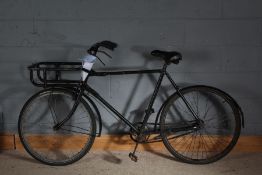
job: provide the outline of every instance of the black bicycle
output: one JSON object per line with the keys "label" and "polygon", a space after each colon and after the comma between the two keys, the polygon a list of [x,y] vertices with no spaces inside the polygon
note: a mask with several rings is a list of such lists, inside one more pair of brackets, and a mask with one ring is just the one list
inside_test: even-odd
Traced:
{"label": "black bicycle", "polygon": [[[162,69],[122,71],[103,71],[99,72],[83,68],[81,62],[42,62],[29,66],[30,74],[30,80],[35,86],[44,87],[44,89],[34,95],[26,102],[21,111],[18,124],[19,134],[22,143],[27,152],[36,159],[48,165],[65,165],[73,163],[83,157],[91,148],[96,136],[101,136],[102,124],[101,116],[94,99],[102,104],[126,124],[130,127],[130,136],[136,143],[135,150],[128,155],[132,160],[137,161],[135,153],[138,143],[148,143],[158,141],[162,141],[167,149],[174,157],[183,162],[195,164],[206,164],[219,160],[230,152],[237,142],[241,129],[241,125],[244,126],[244,122],[242,110],[234,99],[226,93],[216,88],[202,85],[179,88],[166,70],[171,63],[178,64],[182,57],[179,52],[170,52],[155,50],[150,53],[154,56],[163,58],[164,63]],[[122,115],[108,102],[97,93],[87,82],[90,76],[99,76],[133,74],[148,74],[156,73],[160,74],[143,119],[141,122],[132,123]],[[153,105],[161,85],[162,81],[165,75],[176,91],[172,95],[168,97],[159,110],[153,123],[148,122],[149,117],[154,113]],[[97,56],[98,52],[104,53],[109,56],[104,50],[98,48],[103,47],[113,51],[118,45],[109,41],[104,41],[95,44],[87,51],[89,55],[95,56],[101,61]],[[83,71],[89,75],[83,80],[68,79],[67,75],[76,73],[79,78],[79,71]]]}

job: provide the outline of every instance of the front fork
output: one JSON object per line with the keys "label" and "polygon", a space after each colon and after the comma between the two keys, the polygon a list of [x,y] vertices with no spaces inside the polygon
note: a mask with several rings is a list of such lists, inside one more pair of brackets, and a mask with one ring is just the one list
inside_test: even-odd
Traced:
{"label": "front fork", "polygon": [[72,108],[72,109],[66,117],[60,122],[54,125],[53,129],[55,130],[59,130],[72,116],[75,112],[80,102],[81,97],[82,98],[84,91],[84,87],[86,86],[84,86],[87,80],[87,77],[86,80],[83,82],[81,82],[80,87],[79,93],[78,94],[76,98],[76,100]]}

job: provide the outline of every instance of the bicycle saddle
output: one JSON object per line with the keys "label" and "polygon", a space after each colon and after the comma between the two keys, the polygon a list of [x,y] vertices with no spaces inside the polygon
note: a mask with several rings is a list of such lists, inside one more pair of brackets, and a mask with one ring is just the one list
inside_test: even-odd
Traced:
{"label": "bicycle saddle", "polygon": [[182,57],[181,53],[174,51],[169,52],[167,51],[165,51],[155,50],[151,52],[151,55],[158,57],[164,58],[163,59],[168,63],[173,62],[171,63],[178,64],[181,59],[182,61]]}

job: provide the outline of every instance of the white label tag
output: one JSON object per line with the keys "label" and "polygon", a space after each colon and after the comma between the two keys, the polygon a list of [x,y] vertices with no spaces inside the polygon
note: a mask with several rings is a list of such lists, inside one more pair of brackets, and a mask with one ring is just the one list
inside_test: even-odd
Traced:
{"label": "white label tag", "polygon": [[[82,66],[84,69],[91,70],[96,58],[95,56],[91,55],[87,55],[83,58],[82,59]],[[88,75],[88,73],[84,71],[81,72],[82,81],[84,81]]]}
{"label": "white label tag", "polygon": [[[82,65],[84,69],[91,70],[92,67],[94,63],[84,62],[83,61]],[[88,73],[84,71],[82,71],[82,81],[84,81],[88,75]]]}

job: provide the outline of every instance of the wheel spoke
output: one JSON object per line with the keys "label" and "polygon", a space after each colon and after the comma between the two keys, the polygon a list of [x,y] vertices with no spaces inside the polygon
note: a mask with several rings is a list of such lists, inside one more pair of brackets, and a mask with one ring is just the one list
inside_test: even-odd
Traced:
{"label": "wheel spoke", "polygon": [[87,135],[92,135],[90,133],[86,133],[79,131],[72,130],[70,129],[60,128],[60,130],[67,131],[74,133],[77,133]]}
{"label": "wheel spoke", "polygon": [[84,129],[84,128],[72,125],[63,125],[64,127],[68,127],[72,128],[70,127],[80,129],[86,131],[90,131],[88,129]]}

